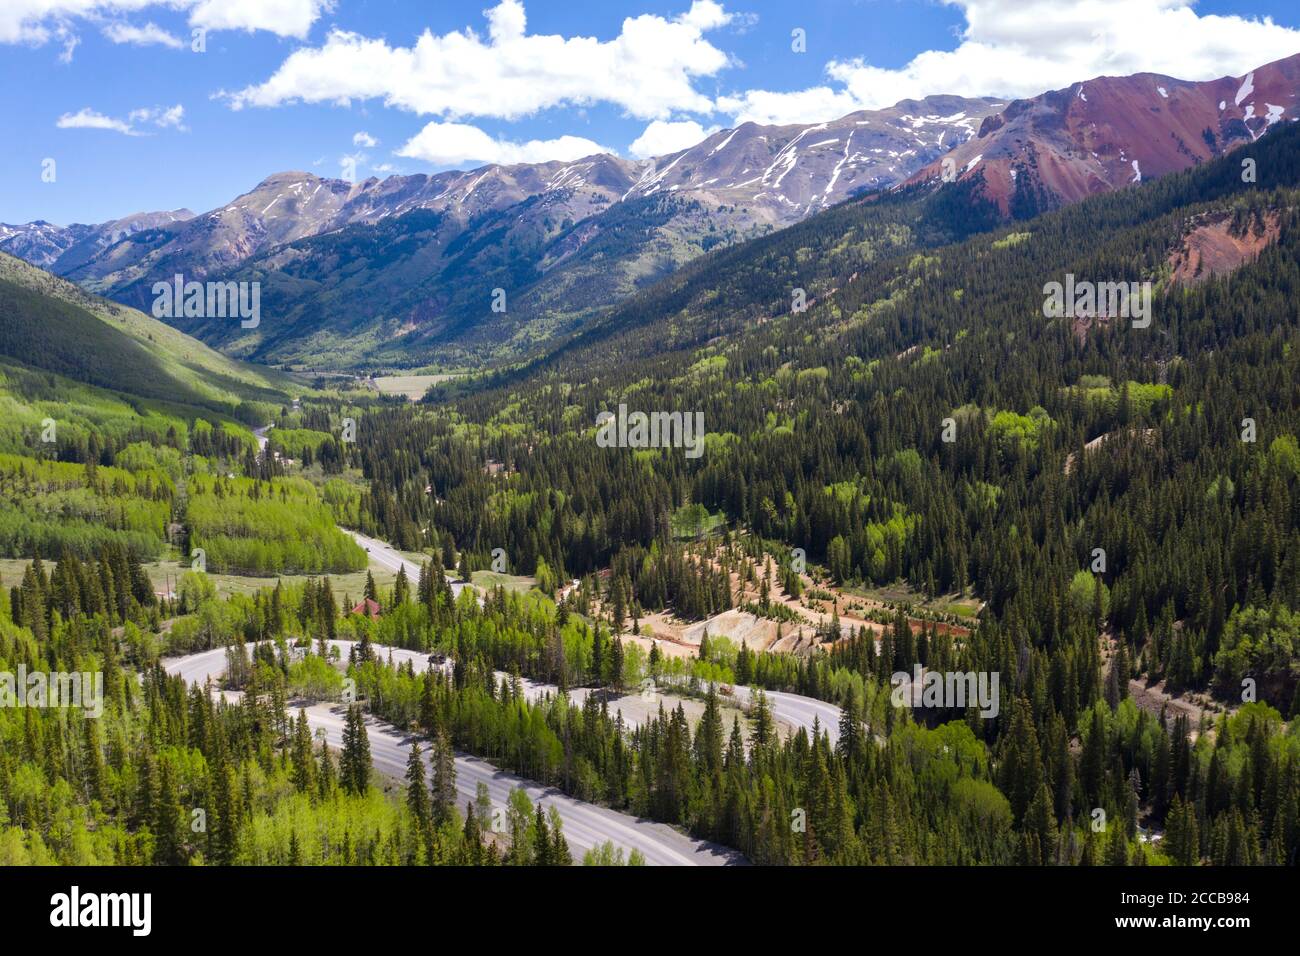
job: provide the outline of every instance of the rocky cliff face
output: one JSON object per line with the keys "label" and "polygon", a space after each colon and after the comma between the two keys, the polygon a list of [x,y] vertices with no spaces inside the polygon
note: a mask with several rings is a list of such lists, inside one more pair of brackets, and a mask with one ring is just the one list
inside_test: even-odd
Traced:
{"label": "rocky cliff face", "polygon": [[1025,100],[1017,100],[983,122],[978,135],[916,173],[908,183],[939,182],[945,180],[981,180],[977,193],[996,203],[1005,215],[1025,215],[1192,166],[1259,137],[1274,124],[1300,118],[1300,58],[1300,54],[1260,67],[1246,75],[1193,83],[1155,74],[1096,78]]}

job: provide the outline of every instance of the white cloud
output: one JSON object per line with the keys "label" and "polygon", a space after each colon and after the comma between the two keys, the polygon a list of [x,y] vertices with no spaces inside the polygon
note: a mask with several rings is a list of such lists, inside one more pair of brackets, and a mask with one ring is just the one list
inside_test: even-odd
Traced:
{"label": "white cloud", "polygon": [[612,151],[588,139],[568,135],[550,140],[536,140],[520,143],[494,138],[480,128],[468,124],[431,122],[395,153],[399,156],[422,160],[437,166],[454,166],[472,162],[501,164],[534,163],[553,161],[569,161],[599,153]]}
{"label": "white cloud", "polygon": [[60,62],[66,64],[71,63],[75,49],[80,43],[80,38],[74,33],[64,30],[59,30],[59,37],[64,47],[58,58]]}
{"label": "white cloud", "polygon": [[313,23],[324,13],[333,9],[333,0],[199,0],[190,13],[191,25],[213,30],[267,31],[281,36],[305,39]]}
{"label": "white cloud", "polygon": [[145,135],[139,126],[144,125],[164,129],[186,130],[183,124],[184,109],[181,104],[170,107],[139,108],[131,111],[125,119],[115,118],[86,107],[75,113],[65,113],[56,120],[56,127],[62,129],[96,129],[112,131],[132,136]]}
{"label": "white cloud", "polygon": [[104,35],[114,43],[119,44],[148,45],[160,45],[175,49],[179,49],[185,46],[184,42],[156,24],[149,22],[142,27],[120,22],[107,24],[103,31]]}
{"label": "white cloud", "polygon": [[903,99],[940,93],[1025,97],[1097,76],[1152,72],[1192,81],[1242,74],[1257,66],[1300,51],[1300,33],[1267,19],[1249,19],[1238,16],[1197,15],[1190,0],[1082,0],[1073,4],[1052,0],[942,0],[962,10],[967,24],[956,49],[922,51],[899,69],[876,68],[861,60],[833,61],[826,66],[829,84],[793,92],[754,90],[718,99],[718,107],[739,122],[785,123],[832,119],[858,109],[885,107]]}
{"label": "white cloud", "polygon": [[640,136],[629,145],[629,154],[635,158],[641,159],[673,153],[695,145],[717,130],[716,126],[706,129],[694,120],[674,121],[655,120],[648,124]]}
{"label": "white cloud", "polygon": [[127,118],[133,123],[146,123],[161,128],[174,128],[180,130],[186,129],[183,125],[184,108],[181,104],[170,107],[142,108],[131,111]]}
{"label": "white cloud", "polygon": [[57,127],[63,129],[95,129],[110,130],[129,135],[137,135],[135,131],[128,122],[110,117],[88,108],[83,108],[76,113],[65,113],[56,122]]}
{"label": "white cloud", "polygon": [[731,61],[703,35],[731,18],[714,0],[695,0],[687,12],[671,20],[651,13],[624,19],[619,35],[607,41],[591,37],[526,34],[525,8],[520,0],[503,0],[487,11],[487,39],[472,30],[436,35],[427,30],[410,47],[390,46],[387,41],[337,29],[329,33],[323,46],[295,50],[267,81],[227,95],[233,108],[252,106],[273,107],[295,102],[347,104],[354,100],[381,99],[389,106],[454,119],[470,115],[514,119],[551,107],[610,103],[641,119],[667,119],[674,111],[709,112],[713,101],[694,87],[696,78],[714,76]]}
{"label": "white cloud", "polygon": [[732,21],[733,15],[725,10],[721,4],[710,0],[697,0],[686,13],[676,18],[682,23],[692,27],[702,32],[718,28],[726,25]]}
{"label": "white cloud", "polygon": [[[872,107],[859,101],[852,93],[823,86],[792,92],[750,90],[739,96],[720,96],[717,101],[718,109],[731,115],[735,125],[750,121],[767,125],[782,125],[836,119],[857,110]],[[886,103],[874,104],[881,106],[897,102],[900,97]]]}
{"label": "white cloud", "polygon": [[67,39],[78,20],[96,21],[153,8],[168,10],[187,10],[190,25],[214,31],[225,30],[266,31],[281,36],[305,39],[313,23],[324,13],[333,9],[334,0],[3,0],[0,4],[0,43],[24,43],[40,45],[54,38],[67,44]]}
{"label": "white cloud", "polygon": [[368,148],[372,148],[378,145],[380,141],[367,132],[360,131],[354,134],[352,141],[354,145]]}

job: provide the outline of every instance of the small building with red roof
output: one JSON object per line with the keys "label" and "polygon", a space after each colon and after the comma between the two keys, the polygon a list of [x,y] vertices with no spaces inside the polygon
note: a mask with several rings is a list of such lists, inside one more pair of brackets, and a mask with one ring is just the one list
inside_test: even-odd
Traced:
{"label": "small building with red roof", "polygon": [[364,600],[353,607],[351,613],[356,614],[363,614],[373,620],[379,619],[381,615],[381,607],[377,602],[369,598],[365,598]]}

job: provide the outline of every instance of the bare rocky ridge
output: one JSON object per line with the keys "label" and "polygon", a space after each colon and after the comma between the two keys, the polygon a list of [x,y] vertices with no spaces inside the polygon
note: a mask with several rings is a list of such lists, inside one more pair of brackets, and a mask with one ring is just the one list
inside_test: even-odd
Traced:
{"label": "bare rocky ridge", "polygon": [[1277,210],[1271,210],[1256,221],[1250,220],[1237,229],[1228,215],[1205,217],[1191,225],[1182,241],[1169,256],[1169,264],[1172,270],[1171,280],[1174,285],[1193,285],[1232,271],[1254,260],[1264,248],[1276,242],[1280,234],[1280,218]]}
{"label": "bare rocky ridge", "polygon": [[949,155],[927,165],[908,180],[908,184],[942,182],[946,170],[959,181],[979,180],[978,193],[996,204],[1004,215],[1023,216],[1193,166],[1258,138],[1276,123],[1300,119],[1300,58],[1300,54],[1256,68],[1243,76],[1195,82],[1149,73],[1120,77],[1100,77],[1024,100],[1018,100],[984,121],[978,135],[953,149]]}
{"label": "bare rocky ridge", "polygon": [[642,171],[629,196],[685,191],[716,204],[748,204],[763,221],[785,225],[860,192],[882,188],[898,182],[912,170],[974,136],[984,119],[1003,107],[1005,101],[938,95],[919,100],[905,100],[887,109],[852,113],[835,121],[808,125],[762,126],[750,123],[717,132],[689,149],[652,160]]}

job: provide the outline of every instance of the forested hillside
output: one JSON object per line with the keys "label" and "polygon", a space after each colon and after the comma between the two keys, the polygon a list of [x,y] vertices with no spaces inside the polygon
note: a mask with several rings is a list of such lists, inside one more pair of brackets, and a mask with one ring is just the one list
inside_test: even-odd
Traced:
{"label": "forested hillside", "polygon": [[[357,570],[365,566],[364,551],[335,527],[335,509],[307,481],[286,478],[279,458],[261,454],[251,426],[282,423],[288,436],[308,420],[289,407],[289,389],[301,394],[307,387],[286,375],[233,361],[150,317],[84,294],[72,284],[0,254],[0,405],[6,412],[0,431],[0,557],[71,556],[90,561],[106,546],[121,547],[137,561],[191,555],[199,548],[213,571],[236,571],[254,575]],[[326,450],[316,441],[313,455],[328,465],[340,455],[333,441]],[[329,421],[328,409],[315,412]]]}
{"label": "forested hillside", "polygon": [[[433,210],[419,209],[373,224],[357,224],[280,246],[246,262],[234,277],[262,283],[266,321],[251,332],[223,320],[179,321],[179,327],[225,349],[263,361],[320,365],[436,363],[447,368],[531,355],[541,342],[567,333],[606,306],[659,279],[702,252],[760,232],[757,225],[685,197],[661,196],[618,203],[600,216],[599,225],[566,217],[547,193],[499,211],[485,211],[466,224]],[[118,296],[134,299],[144,294],[145,285],[119,290]]]}
{"label": "forested hillside", "polygon": [[[629,820],[658,821],[759,864],[1295,864],[1300,848],[1300,336],[1294,302],[1300,279],[1300,127],[1288,126],[1206,166],[1004,228],[951,211],[971,208],[962,186],[840,206],[775,236],[719,252],[640,294],[543,361],[407,403],[324,386],[267,409],[268,450],[236,416],[94,385],[100,369],[31,334],[33,315],[80,328],[96,316],[25,286],[9,284],[16,356],[3,370],[0,543],[11,558],[0,593],[0,667],[105,673],[102,717],[78,722],[64,711],[0,709],[0,861],[78,863],[564,864],[575,861],[560,813],[513,787],[504,806],[456,791],[458,751]],[[697,456],[689,447],[614,447],[597,440],[597,415],[620,406],[704,417]],[[997,675],[991,701],[898,702],[896,673]],[[1069,317],[1050,308],[1050,283],[1151,283],[1148,315],[1140,285],[1117,306]],[[762,647],[715,632],[725,614],[770,623],[781,637]],[[390,541],[390,585],[339,525]],[[210,651],[225,661],[205,688],[167,673]],[[702,625],[695,641],[658,639],[650,617]],[[830,709],[803,723],[776,712],[787,694]],[[404,779],[377,762],[395,734],[410,755]],[[155,556],[179,572],[174,592],[148,579]],[[466,584],[487,571],[525,593]],[[591,846],[589,862],[611,862],[623,846]],[[342,721],[338,747],[311,730]],[[1243,182],[1241,159],[1253,159],[1259,178]]]}
{"label": "forested hillside", "polygon": [[609,309],[526,365],[500,373],[492,381],[525,378],[551,368],[589,368],[607,362],[624,363],[635,354],[623,349],[644,349],[643,354],[685,348],[746,330],[788,313],[801,314],[857,277],[868,265],[916,250],[945,244],[997,226],[997,208],[980,200],[966,183],[938,193],[916,189],[898,193],[875,193],[845,203],[771,235],[705,255],[642,292]]}
{"label": "forested hillside", "polygon": [[232,360],[150,316],[83,292],[78,286],[0,252],[0,354],[30,366],[105,388],[181,405],[194,405],[232,415],[251,423],[260,423],[272,408],[302,388],[281,373]]}
{"label": "forested hillside", "polygon": [[[482,553],[504,547],[513,566],[562,580],[609,566],[626,569],[599,585],[603,606],[717,608],[688,593],[715,586],[689,571],[671,522],[681,506],[698,502],[732,529],[805,553],[844,587],[872,587],[903,578],[922,596],[973,593],[985,602],[976,628],[946,658],[960,670],[1001,673],[1004,708],[994,720],[966,719],[996,766],[1022,861],[1079,860],[1077,843],[1059,835],[1094,806],[1119,814],[1130,800],[1145,824],[1167,830],[1175,860],[1294,861],[1296,737],[1281,721],[1298,715],[1300,672],[1296,546],[1300,538],[1296,311],[1300,130],[1288,126],[1205,166],[952,245],[908,246],[824,281],[828,290],[804,313],[767,308],[789,297],[791,262],[827,260],[810,237],[840,237],[855,214],[870,230],[876,209],[844,207],[769,239],[727,251],[618,309],[608,324],[546,362],[440,408],[378,412],[361,436],[369,527],[400,541]],[[675,450],[600,448],[594,440],[596,415],[617,406],[703,413],[709,435],[698,461]],[[774,684],[860,706],[823,668],[843,668],[867,681],[931,662],[929,642],[895,641],[888,657],[829,647]],[[1072,319],[1046,311],[1047,284],[1070,275],[1102,282],[1151,282],[1150,326],[1108,312]],[[1174,280],[1189,237],[1208,221],[1225,221],[1232,236],[1270,236],[1230,269]],[[1204,690],[1232,722],[1162,722],[1127,705],[1131,683],[1169,693]],[[869,800],[854,794],[856,827],[873,826]],[[1228,756],[1233,740],[1249,740],[1255,756],[1242,763]],[[1258,181],[1242,181],[1243,158],[1255,162]]]}

